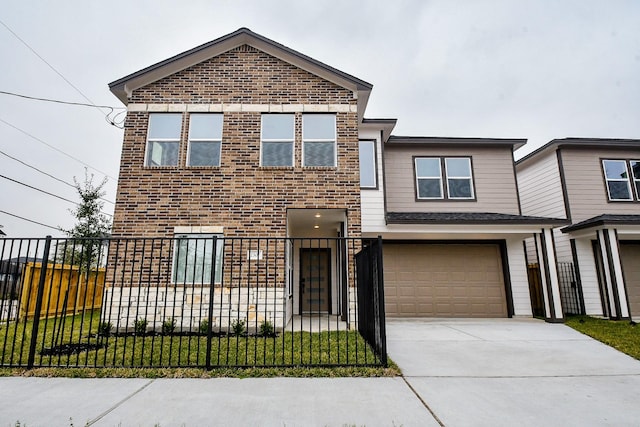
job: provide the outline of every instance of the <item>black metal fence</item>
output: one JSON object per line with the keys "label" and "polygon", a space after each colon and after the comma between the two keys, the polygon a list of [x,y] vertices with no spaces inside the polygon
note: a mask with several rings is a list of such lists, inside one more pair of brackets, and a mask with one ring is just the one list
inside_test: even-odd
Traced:
{"label": "black metal fence", "polygon": [[558,262],[558,274],[561,298],[564,314],[585,314],[585,312],[582,301],[580,297],[576,275],[573,263],[569,262]]}
{"label": "black metal fence", "polygon": [[[369,366],[386,365],[380,245],[360,239],[342,238],[253,238],[187,234],[168,238],[48,239],[4,239],[0,241],[0,366],[35,367],[204,367],[339,366]],[[366,253],[369,261],[356,267],[357,253]]]}

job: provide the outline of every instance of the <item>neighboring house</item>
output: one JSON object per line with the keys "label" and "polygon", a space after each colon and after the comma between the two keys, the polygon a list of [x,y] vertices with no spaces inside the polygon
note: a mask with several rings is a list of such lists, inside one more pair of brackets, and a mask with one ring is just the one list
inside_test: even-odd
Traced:
{"label": "neighboring house", "polygon": [[[523,145],[523,139],[401,137],[361,130],[361,139],[371,139],[378,166],[376,177],[362,191],[362,232],[365,237],[383,236],[384,246],[385,307],[388,316],[415,317],[491,317],[533,316],[523,241],[538,233],[553,264],[550,229],[567,221],[539,217],[523,216],[520,207],[513,161],[513,150]],[[555,299],[559,299],[557,277],[554,271],[544,277],[546,308],[545,317],[550,321],[562,320],[562,314]]]}
{"label": "neighboring house", "polygon": [[[305,252],[302,240],[276,249],[276,256],[286,254],[286,265],[276,260],[265,269],[274,272],[269,286],[277,291],[270,298],[287,303],[287,316],[306,311],[338,314],[347,288],[353,293],[354,273],[341,264],[358,250],[360,243],[342,249],[335,238],[383,238],[387,312],[391,316],[472,316],[499,317],[532,315],[523,240],[539,233],[546,261],[555,266],[551,229],[567,221],[521,215],[512,152],[526,141],[511,139],[392,137],[395,119],[365,119],[364,115],[372,85],[243,28],[110,83],[110,90],[128,107],[113,225],[113,237],[160,237],[176,239],[173,258],[154,249],[134,248],[132,254],[154,253],[139,262],[173,263],[170,283],[195,283],[181,271],[196,270],[180,252],[189,253],[189,239],[216,236],[227,243],[237,237],[321,238],[310,244],[326,250],[326,256],[314,259],[332,279],[318,289],[323,305],[309,309],[299,295],[304,292],[303,266],[315,252]],[[545,273],[546,318],[551,321],[562,319],[555,269]],[[216,264],[235,265],[232,252],[215,252]],[[129,284],[145,285],[148,291],[158,279],[141,274]],[[197,264],[207,265],[204,255],[210,243],[201,243]],[[228,279],[242,284],[242,271],[234,270]],[[262,259],[259,249],[247,259]],[[109,295],[110,300],[123,302],[123,296]],[[109,292],[133,292],[126,286]],[[253,303],[237,310],[256,309]],[[215,283],[230,283],[216,276]]]}
{"label": "neighboring house", "polygon": [[522,208],[524,214],[565,218],[570,221],[570,225],[554,229],[554,238],[558,261],[572,263],[575,271],[578,299],[583,313],[617,319],[640,319],[640,140],[616,139],[567,138],[554,140],[519,160],[516,165]]}

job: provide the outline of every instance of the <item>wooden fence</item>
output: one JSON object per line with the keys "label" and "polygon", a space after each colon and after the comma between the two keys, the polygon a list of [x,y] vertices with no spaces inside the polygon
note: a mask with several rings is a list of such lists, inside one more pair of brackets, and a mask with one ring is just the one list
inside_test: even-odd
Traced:
{"label": "wooden fence", "polygon": [[[102,300],[105,278],[105,269],[101,268],[87,273],[80,270],[79,266],[64,264],[49,264],[46,269],[42,308],[40,317],[50,317],[65,314],[77,313],[81,311],[102,307]],[[26,316],[30,318],[34,316],[38,291],[38,286],[42,273],[42,263],[29,262],[25,266],[22,276],[21,287],[20,318]]]}

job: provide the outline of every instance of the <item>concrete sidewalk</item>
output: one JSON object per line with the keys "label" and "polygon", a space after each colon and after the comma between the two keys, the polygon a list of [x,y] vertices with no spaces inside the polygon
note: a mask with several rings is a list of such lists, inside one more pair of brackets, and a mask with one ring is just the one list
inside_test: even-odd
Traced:
{"label": "concrete sidewalk", "polygon": [[56,378],[13,378],[0,378],[0,427],[14,427],[17,421],[25,427],[48,426],[156,426],[276,426],[280,427],[307,426],[439,426],[402,378],[267,378],[237,379],[227,378],[205,379],[78,379]]}
{"label": "concrete sidewalk", "polygon": [[401,368],[406,379],[445,426],[640,426],[640,362],[582,334],[562,324],[551,324],[533,319],[450,320],[388,320],[387,331],[389,355]]}

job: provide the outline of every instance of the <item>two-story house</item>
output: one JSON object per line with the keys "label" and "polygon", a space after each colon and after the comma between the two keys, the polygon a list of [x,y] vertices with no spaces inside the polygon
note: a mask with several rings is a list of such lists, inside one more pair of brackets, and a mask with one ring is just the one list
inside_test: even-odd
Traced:
{"label": "two-story house", "polygon": [[554,140],[519,160],[516,165],[522,208],[524,214],[565,218],[570,221],[570,225],[554,229],[554,239],[558,260],[572,263],[575,269],[578,293],[582,312],[592,315],[604,316],[616,319],[640,318],[640,223],[640,140],[576,138],[566,138]]}
{"label": "two-story house", "polygon": [[[362,232],[364,236],[382,236],[384,243],[385,308],[388,316],[407,317],[494,317],[533,316],[523,241],[534,235],[539,235],[540,250],[552,267],[555,259],[551,238],[551,229],[567,221],[522,215],[513,160],[513,151],[525,144],[526,140],[516,139],[412,137],[393,136],[361,130],[361,138],[377,159],[370,167],[379,165],[375,180],[362,183]],[[556,271],[552,269],[544,276],[545,317],[551,321],[562,320]],[[366,176],[361,162],[361,176]]]}
{"label": "two-story house", "polygon": [[[545,317],[552,321],[562,319],[551,230],[566,221],[522,215],[513,163],[513,150],[526,143],[519,139],[392,137],[395,119],[366,119],[364,115],[372,85],[243,28],[110,83],[110,90],[128,107],[113,225],[113,237],[165,238],[175,242],[170,250],[147,241],[114,253],[140,257],[138,265],[150,264],[134,275],[124,270],[113,275],[124,285],[108,289],[111,306],[127,304],[126,316],[139,316],[139,302],[162,298],[189,302],[207,299],[202,290],[197,296],[174,285],[216,283],[214,299],[236,304],[233,312],[286,322],[293,315],[306,312],[344,314],[346,301],[354,301],[355,272],[347,266],[363,242],[339,242],[339,238],[384,238],[384,276],[388,316],[468,316],[500,317],[532,315],[523,240],[537,234],[545,261]],[[234,238],[266,238],[244,246]],[[127,302],[133,295],[138,303],[134,311]],[[270,243],[269,238],[287,238],[283,243]],[[265,288],[271,289],[268,300],[261,300]],[[256,279],[246,276],[252,268]]]}

